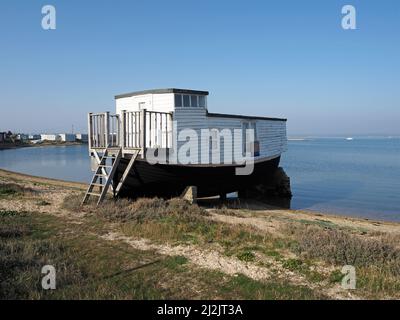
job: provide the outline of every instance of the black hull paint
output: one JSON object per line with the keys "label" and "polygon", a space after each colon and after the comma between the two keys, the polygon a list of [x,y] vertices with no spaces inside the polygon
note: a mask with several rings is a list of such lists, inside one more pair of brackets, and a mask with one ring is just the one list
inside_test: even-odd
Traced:
{"label": "black hull paint", "polygon": [[[136,160],[134,166],[128,176],[120,193],[121,197],[157,196],[164,197],[171,197],[180,195],[187,186],[197,186],[198,196],[201,197],[218,195],[238,191],[250,186],[266,182],[279,166],[280,156],[273,159],[255,163],[253,174],[244,176],[235,175],[235,166],[220,167],[214,167],[208,166],[202,167],[162,164],[151,165],[146,161],[140,160]],[[117,181],[122,175],[130,159],[122,158],[116,173]]]}

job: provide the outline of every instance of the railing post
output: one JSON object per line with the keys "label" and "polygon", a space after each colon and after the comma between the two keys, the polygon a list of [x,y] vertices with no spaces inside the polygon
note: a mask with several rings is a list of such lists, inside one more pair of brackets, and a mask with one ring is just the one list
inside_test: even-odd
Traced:
{"label": "railing post", "polygon": [[126,146],[126,110],[122,110],[121,112],[120,127],[121,128],[120,133],[120,141],[123,151]]}
{"label": "railing post", "polygon": [[140,130],[140,142],[142,150],[141,152],[142,158],[145,158],[146,144],[146,109],[142,109],[140,114],[141,118],[140,125],[141,125]]}
{"label": "railing post", "polygon": [[91,156],[92,142],[92,131],[93,133],[92,126],[92,113],[88,113],[88,147],[89,153]]}
{"label": "railing post", "polygon": [[105,132],[105,147],[106,149],[109,145],[109,133],[110,129],[109,124],[109,112],[105,112],[104,116],[105,116],[104,122]]}

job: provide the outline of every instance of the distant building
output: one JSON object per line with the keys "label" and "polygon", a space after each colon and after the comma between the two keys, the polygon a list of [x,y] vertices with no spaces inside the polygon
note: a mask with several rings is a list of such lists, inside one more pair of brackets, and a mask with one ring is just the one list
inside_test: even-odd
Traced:
{"label": "distant building", "polygon": [[61,139],[60,136],[61,135],[55,134],[41,134],[40,137],[41,140],[44,141],[59,141]]}
{"label": "distant building", "polygon": [[0,132],[0,143],[5,142],[7,137],[7,133],[5,132]]}
{"label": "distant building", "polygon": [[41,135],[37,134],[32,134],[28,136],[29,140],[39,140],[41,139]]}
{"label": "distant building", "polygon": [[16,140],[23,141],[25,141],[29,139],[29,136],[26,134],[17,134],[16,136]]}
{"label": "distant building", "polygon": [[78,133],[75,135],[76,141],[87,142],[88,142],[88,134],[84,134]]}
{"label": "distant building", "polygon": [[61,133],[63,134],[59,134],[60,140],[64,142],[75,142],[76,140],[75,134],[73,134]]}

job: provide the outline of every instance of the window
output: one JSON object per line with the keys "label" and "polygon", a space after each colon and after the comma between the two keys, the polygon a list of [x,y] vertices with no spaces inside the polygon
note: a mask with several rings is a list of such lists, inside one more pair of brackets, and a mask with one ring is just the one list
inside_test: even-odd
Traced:
{"label": "window", "polygon": [[186,107],[190,107],[190,96],[188,95],[183,95],[183,106]]}
{"label": "window", "polygon": [[175,106],[178,107],[182,107],[182,95],[178,94],[176,94],[175,97]]}
{"label": "window", "polygon": [[205,96],[199,96],[198,99],[199,97],[198,102],[198,106],[201,107],[205,107]]}
{"label": "window", "polygon": [[197,96],[193,95],[191,97],[191,107],[198,107],[197,98]]}

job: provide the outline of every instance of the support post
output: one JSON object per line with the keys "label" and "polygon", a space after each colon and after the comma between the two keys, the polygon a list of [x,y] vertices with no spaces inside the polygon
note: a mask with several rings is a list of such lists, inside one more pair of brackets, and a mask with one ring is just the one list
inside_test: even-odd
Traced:
{"label": "support post", "polygon": [[105,116],[104,122],[105,130],[105,147],[106,149],[109,145],[109,133],[110,129],[109,122],[109,112],[105,112],[104,116]]}
{"label": "support post", "polygon": [[123,153],[126,146],[126,110],[122,110],[121,112],[120,127],[121,128],[120,133],[120,141]]}
{"label": "support post", "polygon": [[197,187],[195,186],[187,186],[181,195],[181,199],[182,198],[192,204],[197,202]]}
{"label": "support post", "polygon": [[141,118],[140,125],[141,125],[140,130],[140,145],[142,150],[141,151],[141,155],[143,159],[145,158],[146,146],[146,109],[142,109],[144,110],[141,110],[141,115],[140,113]]}
{"label": "support post", "polygon": [[88,113],[88,145],[89,155],[91,155],[92,143],[92,131],[93,133],[92,124],[92,113]]}

